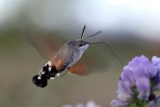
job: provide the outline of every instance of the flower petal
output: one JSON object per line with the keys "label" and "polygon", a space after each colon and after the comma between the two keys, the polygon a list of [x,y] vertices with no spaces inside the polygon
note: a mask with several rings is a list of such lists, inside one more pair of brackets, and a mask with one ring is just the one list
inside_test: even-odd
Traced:
{"label": "flower petal", "polygon": [[138,91],[139,95],[138,93],[138,98],[142,100],[148,100],[149,97],[151,92],[150,82],[148,78],[141,78],[137,80],[136,83],[136,87]]}
{"label": "flower petal", "polygon": [[127,102],[115,99],[114,101],[113,99],[111,103],[112,107],[127,107],[128,103]]}

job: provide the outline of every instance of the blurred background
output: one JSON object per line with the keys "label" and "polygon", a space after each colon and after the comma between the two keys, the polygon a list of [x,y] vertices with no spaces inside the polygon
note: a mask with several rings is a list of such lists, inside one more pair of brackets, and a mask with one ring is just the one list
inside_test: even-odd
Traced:
{"label": "blurred background", "polygon": [[[89,47],[82,59],[84,62],[97,62],[101,65],[106,67],[106,69],[97,69],[102,66],[95,66],[95,72],[83,77],[79,76],[66,75],[66,76],[58,78],[53,81],[49,80],[49,85],[45,88],[41,89],[32,84],[32,79],[33,75],[37,74],[41,68],[47,61],[47,57],[42,57],[26,38],[30,36],[32,40],[30,41],[37,41],[38,36],[41,35],[45,36],[46,38],[50,37],[54,40],[58,41],[55,45],[63,44],[65,41],[72,40],[79,38],[82,31],[83,26],[87,24],[87,28],[85,34],[87,36],[92,34],[101,29],[102,33],[88,40],[91,42],[97,42],[102,41],[108,43],[124,63],[125,66],[133,57],[143,54],[150,58],[153,55],[159,56],[160,54],[160,12],[160,1],[158,0],[151,1],[151,0],[66,0],[0,0],[0,87],[0,106],[5,107],[37,107],[35,106],[44,107],[61,107],[66,104],[86,103],[87,101],[92,100],[103,107],[109,107],[112,99],[116,98],[116,90],[119,76],[123,68],[123,67],[111,52],[103,45],[94,45]],[[32,31],[32,29],[36,29],[36,31]],[[37,36],[33,38],[32,36]]]}

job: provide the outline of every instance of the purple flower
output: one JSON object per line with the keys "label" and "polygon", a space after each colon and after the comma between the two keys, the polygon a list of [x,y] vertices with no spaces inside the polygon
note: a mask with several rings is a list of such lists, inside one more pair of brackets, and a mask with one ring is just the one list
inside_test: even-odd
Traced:
{"label": "purple flower", "polygon": [[154,81],[157,87],[156,87],[159,91],[160,89],[160,58],[159,58],[155,56],[153,56],[152,59],[152,63],[155,68],[157,72],[157,74],[154,78]]}
{"label": "purple flower", "polygon": [[[143,55],[139,57],[135,57],[132,61],[130,61],[128,65],[124,67],[123,71],[120,78],[121,78],[121,79],[119,83],[118,94],[124,93],[124,92],[129,95],[131,96],[135,96],[133,94],[133,90],[135,87],[138,92],[138,98],[147,100],[150,94],[150,83],[149,79],[153,77],[154,75],[155,77],[155,74],[151,72],[156,72],[153,66],[152,67],[152,63]],[[120,92],[122,93],[119,93]]]}
{"label": "purple flower", "polygon": [[[155,68],[154,68],[152,64],[148,59],[148,58],[142,55],[139,57],[135,57],[132,61],[131,60],[127,66],[127,70],[131,70],[133,75],[134,76],[133,79],[136,80],[138,78],[143,77],[150,78],[154,77],[157,73]],[[129,71],[130,72],[126,72],[130,74],[131,72]]]}
{"label": "purple flower", "polygon": [[136,105],[139,107],[145,107],[143,106],[151,107],[155,107],[154,99],[155,100],[154,96],[152,99],[152,95],[156,95],[154,93],[155,88],[159,89],[160,91],[160,58],[159,58],[155,56],[152,57],[152,61],[149,61],[149,59],[143,55],[141,55],[141,56],[133,58],[123,69],[122,73],[121,74],[118,86],[117,95],[118,93],[118,99],[112,101],[111,103],[112,107],[131,107],[128,105]]}
{"label": "purple flower", "polygon": [[119,100],[112,100],[111,104],[112,106],[113,107],[128,107],[128,102],[123,101]]}
{"label": "purple flower", "polygon": [[98,105],[93,101],[89,101],[85,104],[87,105],[85,105],[81,103],[76,104],[75,106],[69,105],[65,105],[62,107],[102,107]]}
{"label": "purple flower", "polygon": [[150,101],[147,105],[146,107],[156,107],[155,102],[156,101]]}
{"label": "purple flower", "polygon": [[144,100],[142,99],[147,100],[148,100],[151,92],[150,80],[147,78],[141,77],[143,78],[138,79],[136,82],[137,91],[139,92],[138,97],[139,99]]}
{"label": "purple flower", "polygon": [[74,106],[67,104],[67,105],[62,106],[64,107],[74,107]]}
{"label": "purple flower", "polygon": [[119,81],[119,86],[117,91],[118,95],[118,98],[122,100],[123,101],[129,101],[132,97],[133,93],[131,89],[131,84],[130,86],[129,82],[123,81]]}

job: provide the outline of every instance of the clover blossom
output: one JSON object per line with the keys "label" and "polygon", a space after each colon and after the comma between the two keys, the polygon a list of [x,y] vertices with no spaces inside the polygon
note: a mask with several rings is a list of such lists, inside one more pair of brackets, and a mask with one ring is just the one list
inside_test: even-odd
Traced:
{"label": "clover blossom", "polygon": [[87,105],[85,105],[81,103],[76,104],[75,106],[69,105],[65,105],[62,107],[102,107],[98,105],[93,101],[89,101],[85,104]]}
{"label": "clover blossom", "polygon": [[118,98],[113,100],[112,101],[111,103],[112,107],[156,107],[160,105],[160,97],[156,97],[155,91],[160,91],[160,58],[153,56],[151,61],[146,57],[143,55],[134,58],[124,67],[119,80],[117,94],[118,94]]}

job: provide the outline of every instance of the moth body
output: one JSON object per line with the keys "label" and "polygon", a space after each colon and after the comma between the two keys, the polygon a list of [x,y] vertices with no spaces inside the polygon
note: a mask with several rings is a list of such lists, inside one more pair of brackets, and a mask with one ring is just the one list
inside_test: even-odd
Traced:
{"label": "moth body", "polygon": [[41,70],[40,69],[39,75],[35,75],[32,80],[34,84],[38,87],[45,87],[47,84],[47,80],[52,79],[53,79],[57,76],[60,76],[61,72],[66,71],[67,71],[78,61],[79,61],[82,56],[89,46],[89,43],[87,41],[80,39],[71,41],[65,43],[64,45],[51,60],[46,63]]}

